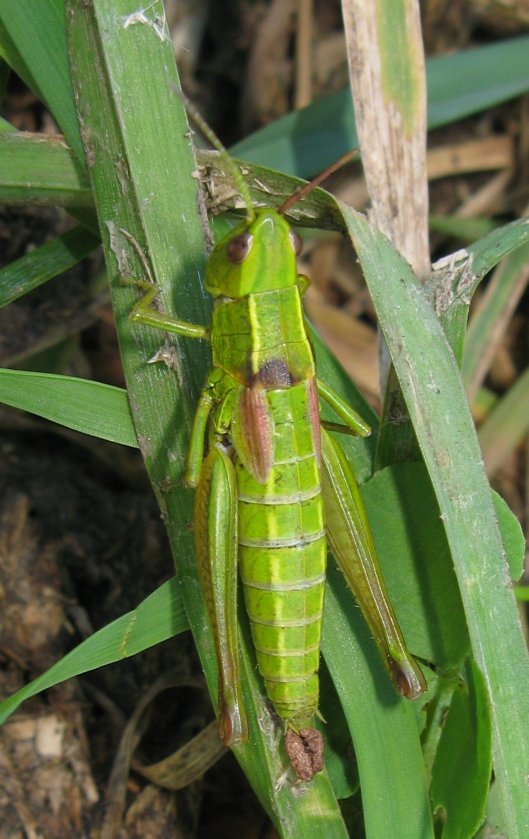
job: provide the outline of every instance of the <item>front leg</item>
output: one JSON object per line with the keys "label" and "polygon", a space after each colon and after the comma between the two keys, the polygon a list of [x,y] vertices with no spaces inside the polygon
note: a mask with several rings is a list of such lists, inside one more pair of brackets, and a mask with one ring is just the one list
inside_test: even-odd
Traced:
{"label": "front leg", "polygon": [[[132,322],[157,328],[164,331],[178,334],[186,337],[208,339],[210,334],[206,327],[192,324],[177,319],[160,312],[153,308],[153,303],[158,291],[157,287],[148,282],[140,282],[136,281],[136,285],[147,290],[143,297],[137,302],[129,316]],[[204,454],[206,428],[209,416],[214,403],[214,399],[206,386],[202,392],[195,416],[187,458],[185,477],[185,483],[192,488],[197,485]]]}
{"label": "front leg", "polygon": [[153,306],[153,304],[158,292],[157,288],[149,283],[144,282],[142,283],[137,283],[140,287],[147,288],[147,292],[135,305],[130,315],[131,321],[190,338],[195,338],[209,340],[209,331],[206,327],[196,324],[191,324],[168,315],[162,312],[158,312]]}
{"label": "front leg", "polygon": [[129,316],[132,322],[149,326],[191,338],[196,338],[209,340],[209,331],[206,327],[189,323],[157,311],[153,305],[155,299],[158,293],[158,289],[154,283],[150,266],[147,258],[136,239],[124,229],[119,229],[133,248],[143,267],[147,280],[130,279],[125,281],[133,284],[145,291],[144,296],[137,302]]}

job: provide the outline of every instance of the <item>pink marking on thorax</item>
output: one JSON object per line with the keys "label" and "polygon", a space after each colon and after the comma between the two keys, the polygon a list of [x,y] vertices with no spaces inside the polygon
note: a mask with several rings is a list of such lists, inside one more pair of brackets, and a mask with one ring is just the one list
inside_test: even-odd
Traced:
{"label": "pink marking on thorax", "polygon": [[272,427],[269,414],[269,409],[265,390],[258,388],[245,388],[240,394],[241,424],[243,433],[246,437],[246,447],[251,464],[251,470],[258,481],[265,483],[273,464],[273,446]]}

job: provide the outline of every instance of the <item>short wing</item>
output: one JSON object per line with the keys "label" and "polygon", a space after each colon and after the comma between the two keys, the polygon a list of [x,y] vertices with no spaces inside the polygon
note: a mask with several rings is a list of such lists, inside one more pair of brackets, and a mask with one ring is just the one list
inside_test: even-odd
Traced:
{"label": "short wing", "polygon": [[239,458],[244,466],[259,483],[265,484],[273,464],[274,452],[274,427],[269,408],[266,392],[263,388],[251,387],[241,388],[239,397],[235,405],[231,425],[231,438]]}

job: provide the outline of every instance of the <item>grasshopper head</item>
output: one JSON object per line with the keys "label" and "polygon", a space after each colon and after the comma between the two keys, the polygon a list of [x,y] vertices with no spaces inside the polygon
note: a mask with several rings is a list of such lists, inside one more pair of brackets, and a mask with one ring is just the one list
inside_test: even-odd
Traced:
{"label": "grasshopper head", "polygon": [[296,258],[301,248],[301,241],[285,219],[272,209],[257,210],[253,220],[244,222],[226,235],[215,248],[209,259],[205,281],[206,289],[215,297],[241,298],[251,294],[280,289],[295,285],[297,281]]}

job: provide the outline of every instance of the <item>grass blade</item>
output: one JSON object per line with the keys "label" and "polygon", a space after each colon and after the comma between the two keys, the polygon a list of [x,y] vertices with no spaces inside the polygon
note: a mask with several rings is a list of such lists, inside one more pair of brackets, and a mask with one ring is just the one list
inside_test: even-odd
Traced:
{"label": "grass blade", "polygon": [[[172,91],[178,82],[161,3],[156,1],[140,12],[131,0],[97,0],[86,7],[73,0],[67,5],[74,82],[85,141],[94,161],[91,172],[114,301],[123,360],[138,437],[156,492],[167,519],[170,539],[177,558],[177,570],[189,619],[213,697],[216,693],[216,663],[211,640],[204,631],[206,619],[190,542],[191,494],[183,490],[180,482],[197,386],[205,379],[205,357],[185,340],[171,354],[171,366],[147,364],[162,340],[153,330],[132,326],[128,317],[138,292],[123,285],[123,276],[145,278],[145,263],[137,257],[140,248],[160,289],[163,309],[193,322],[207,322],[206,306],[197,286],[206,259],[197,194],[194,163],[182,104]],[[326,836],[345,837],[345,828],[326,773],[317,778],[302,798],[290,785],[278,784],[284,765],[257,678],[248,640],[243,648],[244,683],[252,733],[250,742],[235,752],[261,801],[285,836],[314,835],[317,824]],[[118,178],[114,161],[120,161]]]}
{"label": "grass blade", "polygon": [[488,418],[484,421],[479,430],[479,438],[488,475],[493,475],[505,462],[527,433],[529,429],[529,368],[527,368],[494,409]]}
{"label": "grass blade", "polygon": [[6,369],[0,369],[0,401],[7,405],[32,413],[77,431],[131,447],[138,445],[132,420],[126,391],[116,387],[92,381],[54,374]]}
{"label": "grass blade", "polygon": [[[70,73],[68,63],[63,0],[48,0],[44,3],[39,0],[24,0],[23,4],[16,0],[3,0],[0,10],[0,38],[6,60],[46,104],[54,117],[78,161],[84,162],[84,152],[74,105]],[[28,27],[28,20],[38,21],[38,26]]]}
{"label": "grass blade", "polygon": [[[480,48],[429,59],[426,64],[428,111],[428,129],[436,128],[525,93],[529,88],[529,38],[525,36]],[[245,160],[280,169],[294,175],[308,177],[323,169],[347,151],[358,146],[350,90],[346,89],[330,96],[319,99],[305,108],[290,114],[263,128],[233,146],[231,152]]]}
{"label": "grass blade", "polygon": [[462,374],[471,403],[489,369],[490,365],[529,279],[529,246],[519,248],[499,265],[476,309],[474,311],[465,338]]}
{"label": "grass blade", "polygon": [[418,727],[412,703],[396,696],[358,609],[351,608],[351,597],[336,569],[329,568],[329,587],[326,594],[322,650],[343,707],[353,739],[359,767],[366,832],[366,836],[419,837],[433,837],[424,766],[418,735]]}
{"label": "grass blade", "polygon": [[392,357],[420,447],[434,487],[449,541],[466,615],[473,651],[486,683],[492,713],[495,774],[511,839],[523,839],[529,832],[526,779],[529,775],[529,746],[526,736],[526,721],[529,716],[529,661],[512,590],[489,487],[468,405],[454,358],[447,345],[441,328],[408,266],[380,235],[371,230],[365,220],[347,208],[343,208],[345,218],[350,228]]}
{"label": "grass blade", "polygon": [[461,250],[447,258],[443,258],[434,264],[432,273],[426,284],[427,293],[432,301],[453,351],[460,365],[462,361],[469,306],[475,291],[486,274],[504,258],[529,241],[529,223],[526,217],[496,229],[469,247]]}
{"label": "grass blade", "polygon": [[22,688],[0,704],[0,725],[4,722],[24,701],[42,691],[68,679],[139,653],[188,629],[186,616],[176,578],[172,578],[147,597],[137,608],[127,613],[96,632],[80,644],[40,676]]}
{"label": "grass blade", "polygon": [[23,296],[76,264],[98,247],[100,243],[100,239],[82,227],[78,227],[37,248],[0,270],[0,309]]}
{"label": "grass blade", "polygon": [[5,203],[49,203],[55,205],[69,207],[92,207],[93,201],[88,177],[84,172],[62,137],[54,137],[16,132],[5,132],[0,135],[0,200]]}

